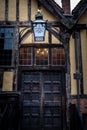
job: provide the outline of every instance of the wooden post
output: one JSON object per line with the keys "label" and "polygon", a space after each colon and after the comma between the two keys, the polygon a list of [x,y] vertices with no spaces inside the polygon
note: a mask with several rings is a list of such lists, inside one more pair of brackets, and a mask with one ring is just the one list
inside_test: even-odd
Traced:
{"label": "wooden post", "polygon": [[76,80],[77,86],[77,108],[80,115],[80,96],[81,92],[80,89],[80,85],[81,75],[79,67],[80,59],[79,55],[80,51],[80,47],[79,42],[78,32],[77,31],[74,33],[74,37],[75,41],[74,39],[75,43],[74,41],[75,45],[75,53],[76,67],[76,73],[74,75],[74,79]]}

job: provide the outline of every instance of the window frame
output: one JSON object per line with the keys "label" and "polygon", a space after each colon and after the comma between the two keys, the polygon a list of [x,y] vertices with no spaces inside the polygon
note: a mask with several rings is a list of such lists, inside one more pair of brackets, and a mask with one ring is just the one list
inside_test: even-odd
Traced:
{"label": "window frame", "polygon": [[[1,68],[13,68],[14,67],[14,62],[13,61],[14,61],[13,50],[14,50],[14,26],[1,26],[0,29],[3,29],[4,30],[3,32],[4,32],[3,36],[4,35],[3,37],[0,36],[0,39],[2,39],[3,40],[3,48],[0,51],[3,51],[4,54],[6,53],[4,51],[9,51],[9,52],[8,52],[9,54],[8,53],[9,57],[11,57],[11,59],[9,60],[9,58],[8,59],[9,60],[9,63],[7,63],[7,65],[4,63],[4,61],[2,62],[2,64],[0,65]],[[10,40],[11,39],[12,40],[12,46],[7,46],[7,48],[5,48],[6,47],[5,42],[6,39],[9,39]],[[9,36],[8,38],[7,36],[5,37],[5,32],[6,30],[5,29],[12,29],[10,32],[11,35],[13,35],[11,37]],[[10,51],[12,51],[10,52]],[[11,53],[11,54],[10,53]],[[5,59],[6,59],[6,58]]]}
{"label": "window frame", "polygon": [[3,76],[4,70],[2,69],[0,69],[0,91],[2,91],[2,86],[3,88],[2,84],[3,86]]}
{"label": "window frame", "polygon": [[[22,66],[26,66],[39,67],[45,67],[54,66],[52,67],[61,66],[65,66],[65,49],[64,52],[64,64],[62,65],[52,65],[52,48],[63,48],[64,50],[64,46],[61,44],[38,44],[40,43],[36,44],[37,43],[33,44],[21,44],[19,50],[19,65]],[[48,54],[48,65],[36,65],[35,62],[35,50],[36,48],[41,49],[39,48],[44,49],[46,49],[47,48],[49,53]],[[33,52],[31,60],[32,61],[30,65],[26,64],[27,65],[20,64],[20,49],[23,48],[28,48],[28,47],[32,49],[32,54]]]}

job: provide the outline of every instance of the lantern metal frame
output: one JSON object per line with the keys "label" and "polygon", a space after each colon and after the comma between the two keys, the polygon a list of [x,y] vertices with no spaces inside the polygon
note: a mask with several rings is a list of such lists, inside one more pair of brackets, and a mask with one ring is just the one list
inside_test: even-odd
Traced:
{"label": "lantern metal frame", "polygon": [[34,35],[34,40],[37,41],[44,41],[45,39],[46,26],[46,22],[47,21],[43,20],[43,16],[39,10],[35,16],[35,20],[33,21],[32,22],[32,27]]}

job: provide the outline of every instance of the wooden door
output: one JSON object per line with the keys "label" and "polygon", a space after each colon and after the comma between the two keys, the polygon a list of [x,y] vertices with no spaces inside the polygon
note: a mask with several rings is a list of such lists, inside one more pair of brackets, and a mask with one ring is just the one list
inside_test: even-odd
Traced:
{"label": "wooden door", "polygon": [[24,129],[29,130],[62,130],[63,128],[64,119],[63,118],[65,114],[65,89],[63,80],[64,78],[63,74],[58,72],[40,72],[36,71],[38,72],[23,72],[22,75],[22,80],[21,84],[22,84],[21,90],[22,96],[22,104],[21,121],[21,129],[24,130]]}

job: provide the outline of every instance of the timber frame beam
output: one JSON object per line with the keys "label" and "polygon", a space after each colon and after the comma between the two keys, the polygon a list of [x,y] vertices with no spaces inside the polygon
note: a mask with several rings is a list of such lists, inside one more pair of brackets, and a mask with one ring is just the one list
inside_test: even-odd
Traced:
{"label": "timber frame beam", "polygon": [[23,41],[26,37],[28,37],[29,34],[32,33],[32,28],[29,28],[22,36],[23,31],[24,31],[28,28],[26,28],[22,30],[19,35],[19,43]]}
{"label": "timber frame beam", "polygon": [[82,16],[83,12],[84,14],[87,9],[87,0],[81,0],[79,3],[72,12],[72,16],[73,15],[72,19],[74,22],[74,24],[76,24],[81,16]]}
{"label": "timber frame beam", "polygon": [[[70,18],[65,16],[64,14],[64,10],[63,12],[62,8],[59,8],[61,7],[56,4],[56,3],[51,0],[45,0],[41,1],[43,0],[38,0],[42,5],[52,13],[55,17],[59,19],[60,17],[60,20],[61,24],[62,24],[69,29],[71,29],[74,25],[74,24],[73,20],[70,20]],[[69,16],[70,16],[70,15],[69,14]]]}
{"label": "timber frame beam", "polygon": [[[47,23],[47,28],[46,29],[47,29],[47,31],[51,34],[54,35],[54,37],[56,37],[61,43],[65,44],[66,40],[65,40],[67,38],[67,31],[65,31],[66,29],[62,31],[62,28],[61,25],[59,24],[59,26],[57,25],[57,23],[54,23],[54,24],[53,23]],[[33,33],[32,26],[30,27],[30,26],[25,26],[25,28],[21,30],[21,32],[19,33],[19,43],[20,43],[32,33]],[[59,30],[58,29],[56,29],[57,26],[59,28]],[[25,33],[23,33],[24,31]],[[69,34],[68,36],[70,36]],[[20,27],[21,27],[21,26]],[[22,26],[23,27],[23,26]],[[23,34],[23,35],[22,34]],[[68,38],[69,38],[69,37]]]}
{"label": "timber frame beam", "polygon": [[59,40],[63,43],[64,43],[64,41],[60,34],[60,33],[57,32],[51,28],[47,27],[47,30],[52,34]]}

